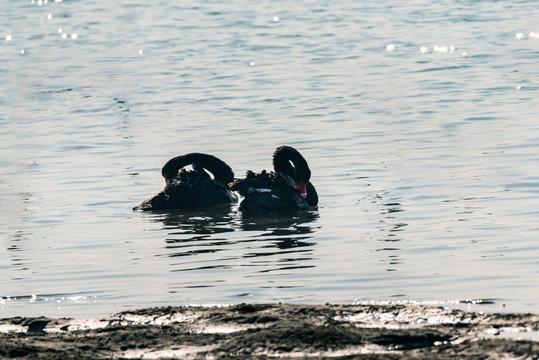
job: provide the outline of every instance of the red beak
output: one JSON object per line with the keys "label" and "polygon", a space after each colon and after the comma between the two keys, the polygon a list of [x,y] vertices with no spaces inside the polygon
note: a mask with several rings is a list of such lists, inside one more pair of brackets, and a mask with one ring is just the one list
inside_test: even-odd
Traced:
{"label": "red beak", "polygon": [[299,184],[299,189],[300,195],[304,200],[307,197],[306,184],[307,183],[301,182]]}
{"label": "red beak", "polygon": [[169,184],[169,180],[165,177],[164,178],[167,186]]}

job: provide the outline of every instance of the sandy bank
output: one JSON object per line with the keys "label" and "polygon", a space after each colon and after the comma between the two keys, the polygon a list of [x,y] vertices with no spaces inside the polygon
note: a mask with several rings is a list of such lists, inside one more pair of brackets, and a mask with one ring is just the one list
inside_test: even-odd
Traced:
{"label": "sandy bank", "polygon": [[0,320],[0,358],[38,359],[139,358],[217,359],[322,358],[349,359],[359,357],[363,359],[410,359],[415,358],[450,359],[493,359],[506,358],[539,359],[539,314],[482,314],[438,307],[415,306],[347,305],[258,305],[244,304],[229,307],[177,307],[155,308],[124,312],[102,319],[9,318]]}

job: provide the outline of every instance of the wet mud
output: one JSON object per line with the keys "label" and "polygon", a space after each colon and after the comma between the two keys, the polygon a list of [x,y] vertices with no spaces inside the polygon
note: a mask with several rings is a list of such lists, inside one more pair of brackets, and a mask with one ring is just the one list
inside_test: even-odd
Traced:
{"label": "wet mud", "polygon": [[35,359],[270,359],[276,358],[339,359],[463,359],[539,359],[539,314],[493,314],[473,313],[455,309],[414,305],[326,305],[243,304],[217,307],[203,306],[151,308],[124,312],[102,319],[9,318],[0,320],[0,358]]}

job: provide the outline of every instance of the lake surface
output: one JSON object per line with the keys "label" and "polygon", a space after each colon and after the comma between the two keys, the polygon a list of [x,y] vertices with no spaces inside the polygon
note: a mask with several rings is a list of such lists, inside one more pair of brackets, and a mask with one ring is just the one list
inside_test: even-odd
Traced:
{"label": "lake surface", "polygon": [[[0,316],[101,316],[132,308],[165,305],[255,302],[317,303],[378,302],[414,302],[446,304],[487,311],[539,312],[539,1],[316,1],[276,2],[182,1],[2,1],[0,24],[0,270]],[[271,152],[282,143],[297,147],[309,161],[320,200],[318,212],[282,219],[242,220],[233,206],[197,212],[145,213],[130,210],[165,184],[159,170],[169,158],[191,152],[209,152],[226,161],[240,178],[248,170],[271,169]]]}

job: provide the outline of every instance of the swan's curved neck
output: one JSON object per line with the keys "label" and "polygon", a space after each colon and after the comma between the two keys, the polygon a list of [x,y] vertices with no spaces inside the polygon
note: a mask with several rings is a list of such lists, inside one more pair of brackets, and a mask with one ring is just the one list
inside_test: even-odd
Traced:
{"label": "swan's curved neck", "polygon": [[231,168],[223,161],[212,155],[200,153],[191,153],[176,157],[169,160],[162,169],[162,174],[167,183],[178,175],[178,171],[184,167],[193,164],[195,164],[207,170],[213,174],[214,179],[224,184],[228,184],[234,180],[234,174]]}
{"label": "swan's curved neck", "polygon": [[310,180],[311,172],[306,161],[303,157],[297,150],[289,146],[280,146],[275,151],[273,155],[273,165],[275,171],[284,173],[290,176],[299,182],[306,183]]}

